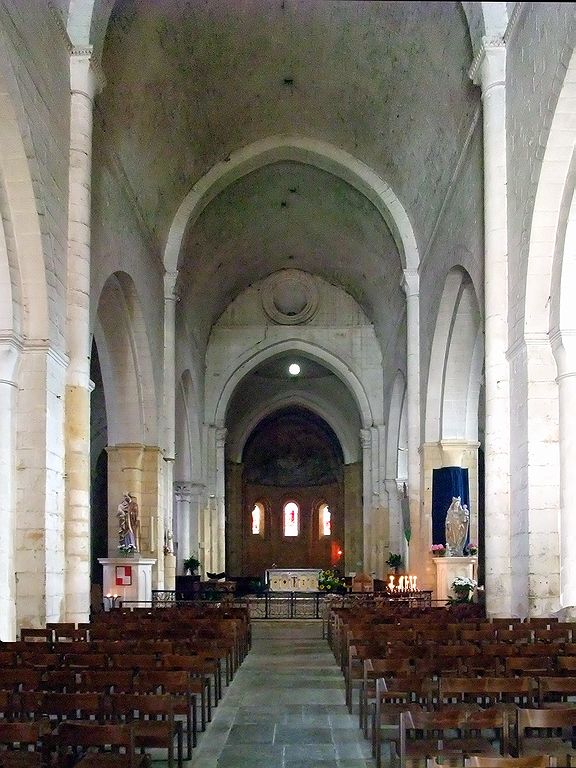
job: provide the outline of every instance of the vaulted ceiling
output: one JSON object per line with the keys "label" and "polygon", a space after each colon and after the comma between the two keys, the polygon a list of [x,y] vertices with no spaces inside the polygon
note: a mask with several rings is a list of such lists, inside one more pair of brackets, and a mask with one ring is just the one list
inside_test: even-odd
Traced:
{"label": "vaulted ceiling", "polygon": [[[479,101],[479,94],[467,75],[472,53],[466,18],[459,2],[382,2],[350,0],[123,0],[116,2],[109,22],[103,57],[107,85],[98,99],[98,141],[118,158],[145,221],[162,252],[174,216],[187,193],[216,164],[246,146],[270,136],[299,136],[321,141],[346,152],[376,172],[392,188],[411,221],[420,250],[426,250]],[[187,232],[180,257],[180,293],[195,309],[195,326],[204,341],[214,320],[245,286],[280,267],[299,267],[339,284],[358,299],[384,339],[400,309],[401,259],[383,218],[361,193],[328,172],[302,163],[284,161],[251,172],[217,195]]]}

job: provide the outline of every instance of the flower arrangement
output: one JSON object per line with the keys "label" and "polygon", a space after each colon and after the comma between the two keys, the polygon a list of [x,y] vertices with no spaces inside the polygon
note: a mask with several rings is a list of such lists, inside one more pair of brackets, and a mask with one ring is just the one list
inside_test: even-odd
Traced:
{"label": "flower arrangement", "polygon": [[465,550],[468,555],[473,556],[477,554],[478,552],[478,545],[475,543],[471,542],[466,546]]}
{"label": "flower arrangement", "polygon": [[194,574],[196,570],[200,567],[201,564],[199,559],[194,555],[192,555],[186,559],[184,559],[183,564],[184,573],[190,572],[190,574]]}
{"label": "flower arrangement", "polygon": [[327,569],[321,571],[318,578],[318,590],[327,592],[342,591],[345,587],[345,582],[334,569]]}
{"label": "flower arrangement", "polygon": [[452,583],[452,589],[456,595],[456,602],[466,602],[471,601],[474,591],[478,586],[476,581],[468,577],[458,576]]}
{"label": "flower arrangement", "polygon": [[131,543],[122,543],[118,545],[118,549],[120,553],[125,555],[129,555],[136,552],[136,548],[135,544]]}
{"label": "flower arrangement", "polygon": [[446,548],[444,544],[432,544],[430,548],[430,552],[431,552],[433,556],[444,556],[446,552]]}
{"label": "flower arrangement", "polygon": [[400,554],[394,553],[390,553],[386,562],[390,567],[395,569],[399,568],[402,564],[402,558]]}

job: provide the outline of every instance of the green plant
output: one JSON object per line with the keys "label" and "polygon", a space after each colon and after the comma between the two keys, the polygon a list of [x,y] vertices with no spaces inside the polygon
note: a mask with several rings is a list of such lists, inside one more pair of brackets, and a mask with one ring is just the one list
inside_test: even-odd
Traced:
{"label": "green plant", "polygon": [[183,561],[183,568],[185,573],[189,571],[192,575],[199,568],[201,564],[198,558],[193,555]]}
{"label": "green plant", "polygon": [[449,602],[452,603],[469,602],[472,600],[477,584],[476,580],[462,576],[458,576],[452,583],[451,587],[456,597],[449,597]]}
{"label": "green plant", "polygon": [[391,568],[399,568],[402,564],[402,556],[397,553],[390,553],[386,562]]}
{"label": "green plant", "polygon": [[328,569],[320,572],[318,580],[318,589],[321,591],[342,591],[345,587],[345,582],[334,569]]}

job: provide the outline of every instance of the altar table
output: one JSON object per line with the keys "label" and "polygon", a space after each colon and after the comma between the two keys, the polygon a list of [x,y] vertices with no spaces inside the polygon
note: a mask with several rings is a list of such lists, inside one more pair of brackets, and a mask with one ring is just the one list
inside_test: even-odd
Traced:
{"label": "altar table", "polygon": [[322,569],[273,569],[266,569],[266,583],[270,591],[281,592],[314,592],[318,591],[318,580]]}

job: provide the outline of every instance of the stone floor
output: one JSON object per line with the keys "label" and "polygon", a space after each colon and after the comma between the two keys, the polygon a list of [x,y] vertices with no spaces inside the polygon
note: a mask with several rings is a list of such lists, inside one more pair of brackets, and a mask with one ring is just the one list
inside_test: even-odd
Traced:
{"label": "stone floor", "polygon": [[192,760],[184,764],[188,768],[371,768],[370,748],[358,727],[357,715],[350,716],[345,704],[343,678],[322,635],[321,621],[301,620],[253,621],[253,647],[215,711],[212,722],[201,736]]}

